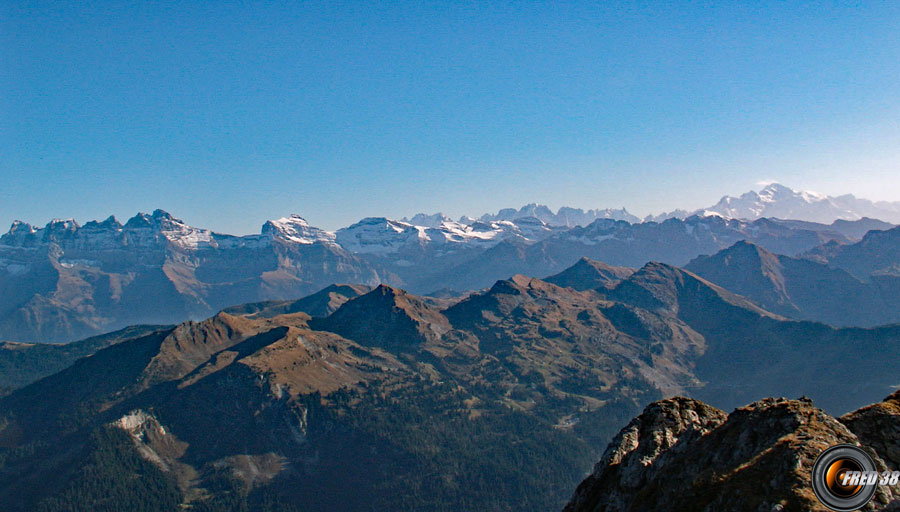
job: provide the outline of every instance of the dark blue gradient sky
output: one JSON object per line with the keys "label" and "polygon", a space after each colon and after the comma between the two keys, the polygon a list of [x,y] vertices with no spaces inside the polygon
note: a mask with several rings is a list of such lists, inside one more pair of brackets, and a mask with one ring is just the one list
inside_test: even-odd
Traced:
{"label": "dark blue gradient sky", "polygon": [[765,179],[829,194],[852,192],[871,199],[900,199],[900,2],[794,2],[685,2],[632,4],[607,2],[385,2],[12,2],[0,5],[0,224],[18,218],[41,225],[53,217],[74,217],[80,221],[163,208],[195,225],[242,234],[257,231],[264,220],[297,212],[319,226],[333,229],[369,215],[403,216],[422,211],[473,215],[530,202],[587,207],[626,207],[638,214],[706,206],[725,194],[739,194]]}

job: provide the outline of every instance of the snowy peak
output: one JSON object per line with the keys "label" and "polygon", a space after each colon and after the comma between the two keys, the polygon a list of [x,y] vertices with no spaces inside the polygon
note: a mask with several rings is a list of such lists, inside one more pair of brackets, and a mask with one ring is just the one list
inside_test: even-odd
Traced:
{"label": "snowy peak", "polygon": [[561,207],[556,215],[555,225],[570,227],[581,226],[586,226],[598,219],[605,219],[625,221],[631,223],[637,223],[641,220],[627,211],[624,207],[620,209],[593,209],[585,211],[579,209],[567,207]]}
{"label": "snowy peak", "polygon": [[13,235],[25,233],[29,234],[33,234],[35,232],[35,228],[29,224],[19,220],[15,220],[12,224],[7,234]]}
{"label": "snowy peak", "polygon": [[30,224],[23,222],[19,220],[15,220],[12,224],[8,232],[0,237],[0,245],[5,245],[23,247],[33,244],[36,239],[36,232],[39,231]]}
{"label": "snowy peak", "polygon": [[800,200],[807,203],[812,203],[829,199],[826,195],[811,191],[796,191],[778,183],[771,183],[763,188],[758,194],[759,201],[774,203],[778,201],[795,200]]}
{"label": "snowy peak", "polygon": [[424,227],[417,227],[405,222],[388,219],[384,217],[367,217],[348,227],[340,229],[335,233],[337,242],[346,249],[352,252],[375,254],[385,254],[396,252],[401,246],[418,244],[420,240],[426,239]]}
{"label": "snowy peak", "polygon": [[643,220],[643,222],[655,222],[659,223],[673,218],[678,219],[684,219],[696,213],[687,210],[681,209],[677,209],[670,212],[666,212],[656,215],[647,215]]}
{"label": "snowy peak", "polygon": [[400,220],[413,225],[431,228],[439,228],[443,222],[452,222],[452,219],[439,212],[434,214],[430,214],[419,213],[408,219],[405,217]]}
{"label": "snowy peak", "polygon": [[[126,222],[125,227],[135,227],[133,228],[160,226],[170,224],[185,224],[182,220],[175,217],[169,213],[160,209],[156,209],[150,214],[140,212]],[[116,219],[113,217],[109,217],[106,222]]]}
{"label": "snowy peak", "polygon": [[335,232],[337,243],[347,250],[357,253],[382,255],[433,250],[443,253],[469,248],[489,248],[503,240],[511,238],[519,238],[529,241],[541,240],[553,234],[557,230],[535,217],[525,217],[509,221],[475,221],[469,224],[444,219],[437,226],[431,227],[379,217],[370,217]]}
{"label": "snowy peak", "polygon": [[276,220],[269,220],[262,227],[261,234],[285,241],[307,245],[315,243],[320,243],[335,244],[335,234],[312,226],[302,217],[296,214],[292,214],[288,217],[284,217]]}
{"label": "snowy peak", "polygon": [[124,246],[145,247],[157,246],[161,243],[172,243],[176,248],[193,249],[211,245],[213,239],[210,231],[192,227],[162,210],[156,210],[151,214],[139,213],[122,225],[112,216],[101,222],[91,221],[81,226],[73,219],[53,219],[43,228],[36,228],[20,221],[14,222],[8,233],[0,238],[0,244],[17,247],[29,247],[44,244],[54,243],[69,248],[84,250],[111,249]]}
{"label": "snowy peak", "polygon": [[829,224],[837,220],[853,221],[868,217],[895,223],[900,222],[900,202],[891,203],[885,202],[874,203],[864,199],[858,199],[849,194],[836,197],[828,196],[810,191],[797,191],[778,183],[770,183],[760,190],[747,192],[738,197],[724,196],[715,205],[697,210],[691,213],[684,210],[679,210],[654,216],[648,216],[645,221],[660,221],[672,218],[685,218],[691,215],[718,216],[729,219],[755,220],[763,217],[772,218],[797,220]]}
{"label": "snowy peak", "polygon": [[[193,227],[165,211],[158,209],[151,214],[140,213],[126,222],[122,229],[129,245],[146,246],[152,246],[167,242],[171,243],[174,247],[185,250],[194,250],[215,245],[212,231]],[[109,223],[109,227],[115,229],[115,224]]]}
{"label": "snowy peak", "polygon": [[[532,217],[540,220],[549,226],[562,227],[586,226],[598,219],[624,220],[630,223],[636,223],[642,220],[631,214],[625,208],[619,209],[591,209],[586,211],[579,208],[562,207],[555,213],[546,206],[533,203],[524,206],[517,210],[510,208],[502,209],[496,214],[483,214],[479,220],[483,222],[502,221],[515,221],[519,219]],[[472,218],[464,217],[461,222]]]}
{"label": "snowy peak", "polygon": [[847,209],[840,208],[827,197],[817,193],[806,191],[797,191],[777,183],[766,185],[759,193],[753,191],[743,194],[739,198],[725,196],[715,205],[704,210],[705,214],[717,214],[727,218],[756,219],[763,217],[804,220],[825,223],[829,223],[837,219],[854,220],[861,218],[859,214]]}
{"label": "snowy peak", "polygon": [[95,220],[87,222],[82,228],[83,229],[91,231],[107,230],[112,231],[120,231],[123,227],[121,223],[113,216],[109,216],[106,220],[99,222]]}

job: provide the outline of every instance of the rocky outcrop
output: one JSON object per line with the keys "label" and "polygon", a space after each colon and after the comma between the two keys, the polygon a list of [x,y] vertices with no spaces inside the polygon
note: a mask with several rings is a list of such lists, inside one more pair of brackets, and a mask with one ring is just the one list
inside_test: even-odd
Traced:
{"label": "rocky outcrop", "polygon": [[653,403],[647,407],[641,415],[631,421],[613,440],[592,473],[578,488],[566,511],[581,511],[596,510],[601,503],[613,510],[627,510],[632,499],[650,480],[650,475],[656,468],[653,464],[660,455],[674,446],[683,438],[683,445],[690,443],[689,439],[702,436],[725,422],[727,416],[724,412],[693,399],[677,397]]}
{"label": "rocky outcrop", "polygon": [[[871,454],[880,472],[894,466],[895,455],[889,448],[898,425],[897,396],[893,394],[886,402],[863,409],[837,420],[816,407],[807,399],[768,398],[737,409],[728,415],[699,401],[685,398],[673,398],[651,404],[616,437],[590,476],[580,484],[565,512],[662,510],[677,511],[753,511],[826,510],[815,497],[810,485],[810,472],[816,457],[829,446],[845,443],[861,446]],[[863,510],[900,510],[900,501],[888,487],[879,486],[875,497]]]}
{"label": "rocky outcrop", "polygon": [[862,443],[872,448],[879,454],[890,469],[895,470],[900,470],[900,446],[897,442],[900,437],[900,390],[890,395],[883,401],[844,415],[840,419],[859,439]]}

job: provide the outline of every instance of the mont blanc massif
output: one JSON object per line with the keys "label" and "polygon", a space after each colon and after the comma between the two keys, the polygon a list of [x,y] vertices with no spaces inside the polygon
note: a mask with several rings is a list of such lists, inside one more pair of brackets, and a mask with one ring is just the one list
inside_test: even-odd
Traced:
{"label": "mont blanc massif", "polygon": [[[811,465],[820,451],[834,444],[851,443],[868,450],[879,469],[900,470],[900,375],[900,204],[801,192],[774,184],[700,209],[639,218],[622,209],[587,210],[534,205],[454,220],[438,214],[399,219],[367,218],[334,232],[318,229],[296,214],[264,223],[259,234],[238,237],[191,226],[163,210],[100,221],[54,220],[42,228],[18,221],[0,239],[0,431],[0,508],[11,511],[158,510],[434,511],[825,510],[809,487]],[[881,486],[866,510],[900,509],[900,493]]]}

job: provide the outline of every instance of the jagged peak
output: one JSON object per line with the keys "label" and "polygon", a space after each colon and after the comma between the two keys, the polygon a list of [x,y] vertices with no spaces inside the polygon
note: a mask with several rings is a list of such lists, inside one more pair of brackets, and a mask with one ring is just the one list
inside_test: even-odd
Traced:
{"label": "jagged peak", "polygon": [[111,215],[109,217],[102,221],[93,220],[86,223],[81,227],[90,230],[105,230],[118,231],[123,227],[115,217]]}
{"label": "jagged peak", "polygon": [[276,220],[269,220],[262,226],[261,233],[272,237],[291,242],[307,245],[319,242],[329,244],[333,244],[335,239],[335,234],[310,225],[304,217],[294,213]]}
{"label": "jagged peak", "polygon": [[46,225],[45,229],[52,230],[74,230],[81,226],[72,218],[64,219],[58,218],[54,218]]}
{"label": "jagged peak", "polygon": [[0,236],[0,244],[10,246],[22,246],[30,243],[34,243],[35,235],[40,230],[29,224],[19,220],[15,220],[7,233]]}
{"label": "jagged peak", "polygon": [[281,225],[287,224],[305,226],[309,226],[308,222],[305,218],[300,215],[295,213],[291,213],[288,217],[282,217],[276,220],[270,220],[266,222],[266,224]]}
{"label": "jagged peak", "polygon": [[178,225],[187,226],[182,220],[173,216],[169,213],[161,209],[157,209],[149,214],[143,212],[139,212],[132,217],[125,223],[124,228],[128,229],[157,228],[163,226]]}
{"label": "jagged peak", "polygon": [[30,224],[20,220],[14,220],[7,234],[12,235],[22,233],[32,234],[36,232],[36,229]]}
{"label": "jagged peak", "polygon": [[413,225],[434,228],[440,227],[445,222],[452,222],[452,219],[440,212],[432,214],[418,213],[410,218],[404,217],[399,220]]}
{"label": "jagged peak", "polygon": [[380,283],[377,287],[368,293],[384,296],[394,297],[399,296],[403,296],[408,295],[406,291],[402,289],[394,287],[384,283]]}
{"label": "jagged peak", "polygon": [[127,220],[123,227],[127,229],[146,228],[152,226],[151,220],[151,216],[144,213],[139,212],[134,216]]}
{"label": "jagged peak", "polygon": [[628,222],[640,222],[639,218],[629,213],[624,207],[620,209],[603,208],[585,210],[580,208],[565,206],[558,208],[556,212],[545,205],[537,203],[530,203],[518,209],[510,208],[501,209],[495,214],[486,213],[479,218],[482,222],[499,221],[513,221],[525,217],[536,217],[548,225],[572,227],[579,226],[586,226],[598,219],[613,219]]}

